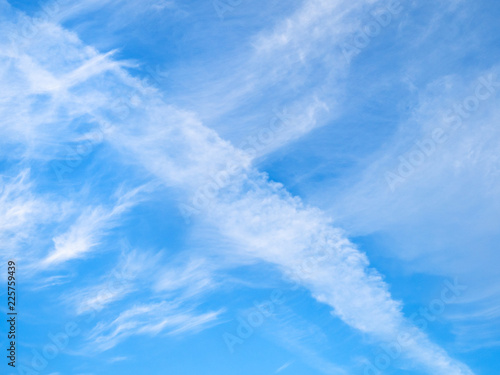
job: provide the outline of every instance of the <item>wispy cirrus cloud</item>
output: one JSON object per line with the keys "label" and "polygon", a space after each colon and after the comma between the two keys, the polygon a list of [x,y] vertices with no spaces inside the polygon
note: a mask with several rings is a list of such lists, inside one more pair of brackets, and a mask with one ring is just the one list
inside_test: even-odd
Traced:
{"label": "wispy cirrus cloud", "polygon": [[175,335],[196,332],[215,324],[219,315],[223,312],[222,310],[199,314],[193,311],[184,309],[180,309],[174,304],[165,302],[155,303],[135,306],[123,312],[114,320],[108,323],[99,323],[92,331],[89,337],[89,346],[95,350],[109,350],[128,337],[136,335],[147,335],[154,336],[163,333],[170,335]]}
{"label": "wispy cirrus cloud", "polygon": [[79,216],[66,232],[54,238],[54,249],[41,263],[41,267],[48,267],[60,264],[70,260],[84,257],[96,247],[100,244],[101,238],[105,236],[110,230],[119,225],[119,221],[120,217],[137,204],[141,200],[140,193],[145,187],[143,186],[122,194],[124,195],[119,196],[114,206],[110,208],[101,206],[86,208]]}
{"label": "wispy cirrus cloud", "polygon": [[159,277],[153,288],[158,292],[177,294],[176,300],[190,299],[200,295],[204,295],[218,286],[218,282],[214,280],[215,271],[213,263],[201,258],[190,258],[185,265],[169,264],[165,265],[162,269]]}
{"label": "wispy cirrus cloud", "polygon": [[[401,303],[393,299],[382,276],[371,267],[365,254],[358,250],[321,210],[308,206],[262,173],[251,167],[251,160],[246,154],[203,123],[196,114],[158,100],[157,89],[141,88],[142,84],[110,57],[87,48],[73,35],[58,26],[41,28],[39,39],[45,39],[43,45],[61,43],[73,48],[75,60],[66,79],[53,67],[46,76],[42,64],[49,65],[46,54],[28,48],[35,43],[22,45],[21,56],[4,53],[13,63],[17,74],[28,71],[35,75],[27,80],[28,95],[21,90],[10,93],[10,103],[41,95],[48,95],[50,116],[38,118],[35,126],[19,131],[11,126],[6,133],[23,146],[26,140],[18,134],[29,134],[33,142],[39,143],[39,135],[56,138],[50,131],[68,140],[75,133],[60,124],[68,120],[62,113],[72,113],[69,117],[88,115],[96,122],[111,129],[105,143],[116,151],[122,164],[130,164],[157,180],[181,197],[188,196],[207,180],[230,164],[238,169],[233,183],[213,194],[213,205],[201,217],[201,222],[224,238],[232,239],[234,256],[272,264],[286,275],[291,275],[320,302],[329,306],[337,316],[354,329],[382,342],[391,342],[404,332],[411,338],[404,349],[404,356],[429,373],[444,375],[454,374],[469,375],[473,372],[465,365],[453,359],[404,316]],[[164,301],[137,305],[119,313],[116,319],[96,325],[89,339],[100,350],[110,349],[128,337],[141,334],[156,335],[161,333],[174,334],[196,331],[215,323],[222,310],[200,313]],[[316,57],[313,48],[304,47],[304,35],[314,35],[313,43],[328,38],[332,34],[322,32],[318,24],[333,23],[327,30],[335,33],[346,12],[342,12],[333,21],[327,17],[346,2],[307,1],[303,10],[289,19],[269,39],[259,39],[258,53],[272,52],[262,60],[275,58],[274,49],[287,58],[283,68],[270,69],[264,63],[261,69],[270,72],[259,88],[290,78],[296,65]],[[47,267],[84,257],[97,247],[104,236],[119,224],[119,219],[137,203],[136,192],[121,196],[114,205],[88,205],[67,231],[54,237],[54,249],[41,263]],[[194,282],[196,293],[203,291],[210,278],[199,274],[202,265],[194,263],[184,269],[172,271],[156,285],[160,291],[189,289],[183,285]],[[36,111],[24,110],[10,115],[11,124],[20,118],[29,121]],[[126,101],[129,112],[125,118],[117,118],[115,102]],[[118,299],[121,295],[117,294],[98,302],[106,304]],[[306,126],[298,130],[298,137],[314,127]],[[372,2],[355,2],[363,9]],[[47,124],[58,123],[47,131],[42,126]],[[351,26],[339,29],[342,34],[351,30]],[[252,82],[256,75],[249,75],[248,82]],[[58,38],[50,38],[53,31]]]}
{"label": "wispy cirrus cloud", "polygon": [[31,179],[30,174],[30,170],[24,168],[17,176],[11,177],[3,175],[0,179],[0,239],[3,248],[2,257],[13,257],[30,261],[39,254],[41,248],[37,247],[27,251],[22,251],[23,247],[30,243],[37,243],[32,238],[39,228],[46,227],[54,222],[54,215],[64,217],[64,209],[59,201],[52,201],[48,196],[39,194],[35,190],[35,185]]}
{"label": "wispy cirrus cloud", "polygon": [[145,281],[152,273],[156,273],[159,268],[159,261],[161,257],[161,253],[155,254],[143,251],[131,250],[125,250],[120,257],[118,264],[107,274],[101,278],[100,283],[82,289],[78,289],[68,296],[64,296],[64,300],[75,308],[77,314],[82,314],[98,312],[104,309],[113,303],[122,300],[142,286],[145,287]]}

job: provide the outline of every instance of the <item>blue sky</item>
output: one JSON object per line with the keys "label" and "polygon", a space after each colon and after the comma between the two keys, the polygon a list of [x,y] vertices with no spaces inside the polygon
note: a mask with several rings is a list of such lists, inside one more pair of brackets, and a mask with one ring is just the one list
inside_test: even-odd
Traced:
{"label": "blue sky", "polygon": [[16,370],[3,365],[9,374],[86,375],[115,374],[183,374],[494,375],[500,366],[500,276],[499,272],[500,152],[500,81],[499,4],[491,1],[324,0],[282,1],[214,0],[200,1],[154,0],[0,1],[0,176],[0,244],[2,263],[17,260],[18,332]]}

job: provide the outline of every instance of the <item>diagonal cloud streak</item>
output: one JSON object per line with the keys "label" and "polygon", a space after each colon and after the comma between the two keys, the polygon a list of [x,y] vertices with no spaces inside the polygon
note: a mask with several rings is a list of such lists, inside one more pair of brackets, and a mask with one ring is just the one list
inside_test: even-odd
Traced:
{"label": "diagonal cloud streak", "polygon": [[[285,274],[308,289],[317,300],[330,306],[336,316],[355,329],[385,343],[400,342],[404,335],[403,355],[431,374],[446,375],[472,375],[472,371],[465,365],[455,360],[403,316],[400,303],[392,299],[387,286],[380,275],[370,267],[366,256],[352,245],[339,229],[332,227],[329,218],[318,209],[305,206],[298,197],[292,196],[279,184],[269,180],[266,175],[252,168],[250,158],[203,124],[193,114],[163,103],[154,89],[146,88],[123,69],[120,63],[107,63],[103,69],[85,69],[95,63],[111,59],[88,49],[71,34],[60,28],[48,26],[39,33],[45,44],[51,43],[51,33],[57,33],[56,43],[66,43],[75,50],[83,50],[80,63],[69,76],[61,74],[47,63],[37,74],[51,73],[45,81],[30,78],[29,92],[23,92],[23,88],[12,88],[2,103],[2,114],[14,124],[16,117],[5,108],[22,98],[28,101],[41,94],[50,95],[54,119],[61,110],[90,115],[94,121],[109,130],[105,139],[123,158],[123,162],[135,165],[188,199],[199,187],[221,172],[231,168],[234,179],[212,193],[212,205],[202,212],[201,220],[225,237],[232,239],[238,256],[267,262],[275,265]],[[165,318],[172,310],[170,306],[162,303],[152,306],[138,306],[121,314],[110,326],[98,326],[92,333],[104,350],[113,347],[121,336],[124,326],[133,326],[136,332],[154,334],[168,327],[171,334],[192,330],[217,318],[219,312],[199,316],[175,315]],[[55,239],[56,251],[47,258],[48,264],[77,257],[92,248],[98,240],[93,237],[94,228],[87,230],[84,224],[93,221],[100,214],[90,210],[67,234]],[[11,56],[3,43],[0,47],[0,57],[8,59],[17,73],[43,64],[37,62],[43,52],[29,49],[31,41],[27,41],[20,55]],[[7,134],[10,139],[19,140],[27,128],[8,127]],[[102,216],[110,220],[125,210],[125,206],[119,205]],[[118,116],[115,103],[121,101],[128,103],[127,116]],[[64,245],[78,238],[87,239],[76,248]],[[44,121],[40,118],[36,133],[47,134],[51,132],[43,129]],[[134,319],[139,315],[155,318],[150,322]],[[67,124],[61,126],[61,133],[72,133]],[[67,90],[63,82],[71,82],[72,88]],[[33,115],[26,107],[25,119]],[[315,2],[326,7],[328,2]],[[85,101],[91,97],[103,99]],[[83,108],[78,105],[87,102]]]}

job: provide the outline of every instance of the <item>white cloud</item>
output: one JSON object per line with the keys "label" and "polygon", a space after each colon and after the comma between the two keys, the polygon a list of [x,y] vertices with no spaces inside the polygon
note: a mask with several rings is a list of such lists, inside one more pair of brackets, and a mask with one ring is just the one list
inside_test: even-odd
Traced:
{"label": "white cloud", "polygon": [[[138,91],[139,83],[116,65],[106,65],[91,71],[73,70],[80,89],[78,93],[58,99],[60,107],[73,109],[77,113],[90,113],[98,121],[112,125],[108,142],[124,155],[124,162],[134,163],[158,178],[166,185],[186,194],[192,192],[231,162],[242,167],[235,182],[213,197],[214,204],[204,215],[205,221],[236,244],[235,249],[241,257],[261,260],[275,265],[286,274],[298,277],[300,283],[309,289],[316,299],[332,307],[335,314],[352,327],[380,341],[390,342],[403,332],[411,334],[413,340],[404,347],[404,355],[434,375],[469,375],[473,373],[464,365],[451,359],[443,349],[433,343],[403,317],[400,303],[393,300],[382,277],[370,267],[366,256],[355,248],[339,230],[334,228],[326,215],[319,210],[305,206],[299,198],[290,196],[280,185],[268,181],[265,176],[250,168],[248,157],[201,123],[193,114],[163,103],[154,95]],[[110,349],[126,337],[139,334],[156,334],[165,331],[171,334],[195,331],[215,322],[222,311],[199,314],[179,310],[178,306],[161,302],[136,306],[122,313],[110,323],[100,323],[92,332],[92,346],[102,350]],[[96,247],[107,232],[118,225],[117,221],[136,201],[132,194],[118,201],[113,208],[98,206],[87,208],[66,232],[54,238],[55,250],[42,262],[47,266],[83,257]],[[296,63],[311,53],[302,34],[325,37],[317,20],[322,19],[333,24],[328,30],[334,30],[337,24],[327,17],[340,2],[306,1],[306,12],[287,21],[269,41],[260,44],[259,51],[295,45],[285,66]],[[48,75],[40,81],[36,52],[25,50],[20,58],[11,59],[25,70],[37,73],[29,79],[30,93],[51,92],[61,87],[58,79]],[[109,106],[112,100],[125,100],[130,111],[125,118],[117,120]],[[64,43],[86,51],[80,42],[67,38]],[[175,287],[175,283],[164,280],[160,286],[167,289]],[[271,82],[281,77],[281,71],[271,71]],[[40,30],[40,38],[50,35],[48,27]],[[179,274],[187,280],[191,279],[190,272]],[[101,102],[87,99],[111,97]],[[96,80],[101,80],[99,87],[94,87]],[[82,109],[77,106],[82,102],[87,103]],[[17,90],[17,101],[23,90]],[[92,77],[88,82],[80,81]],[[37,126],[43,125],[42,118]]]}
{"label": "white cloud", "polygon": [[114,320],[108,323],[99,323],[93,330],[88,340],[91,341],[90,348],[101,351],[110,349],[115,346],[126,338],[131,336],[144,334],[154,336],[162,332],[170,335],[197,332],[212,326],[215,324],[222,310],[210,312],[202,314],[197,314],[191,310],[181,309],[176,305],[163,302],[144,305],[137,305],[123,312]]}
{"label": "white cloud", "polygon": [[82,214],[77,218],[74,224],[70,227],[68,231],[54,238],[54,250],[42,261],[41,266],[47,267],[59,264],[74,259],[83,258],[91,251],[100,244],[101,239],[112,229],[120,224],[119,220],[123,215],[140,201],[139,193],[146,187],[142,186],[124,194],[119,197],[114,207],[108,208],[101,206],[86,208]]}
{"label": "white cloud", "polygon": [[176,297],[176,300],[183,299],[189,299],[197,296],[202,295],[215,288],[217,284],[213,276],[214,271],[213,268],[215,266],[208,261],[200,258],[190,258],[186,265],[176,266],[170,265],[166,266],[159,272],[160,276],[154,287],[157,292],[163,292],[172,293],[179,292],[180,296]]}
{"label": "white cloud", "polygon": [[[33,183],[30,180],[30,170],[23,170],[17,176],[13,177],[2,176],[0,190],[0,240],[3,248],[2,257],[11,257],[21,260],[29,260],[41,250],[35,246],[36,242],[32,237],[37,231],[37,229],[54,221],[54,215],[58,214],[64,216],[63,210],[57,203],[51,202],[45,197],[37,195],[34,191]],[[24,247],[31,242],[33,248],[21,251],[23,246]]]}
{"label": "white cloud", "polygon": [[283,371],[288,368],[292,363],[293,365],[293,361],[288,361],[290,362],[287,362],[278,368],[275,372],[275,373],[279,373]]}
{"label": "white cloud", "polygon": [[281,188],[262,180],[260,184],[238,197],[221,202],[207,215],[211,223],[220,229],[222,234],[234,239],[240,245],[244,255],[258,258],[277,265],[286,273],[311,290],[316,299],[332,307],[335,314],[352,327],[371,335],[378,340],[385,342],[394,342],[402,332],[413,336],[413,341],[403,347],[404,355],[414,360],[433,374],[471,374],[472,372],[460,363],[452,360],[441,348],[431,343],[424,333],[420,332],[407,321],[401,312],[401,305],[392,299],[382,278],[375,270],[370,269],[367,258],[350,243],[341,232],[330,227],[328,219],[315,209],[304,207],[298,198],[293,198]]}
{"label": "white cloud", "polygon": [[148,284],[143,282],[152,275],[158,272],[159,261],[161,254],[153,254],[144,251],[130,250],[125,250],[115,268],[101,278],[100,283],[83,289],[79,289],[74,292],[69,294],[69,297],[64,297],[66,301],[75,307],[77,314],[101,311],[109,305],[123,299],[142,285],[146,289]]}
{"label": "white cloud", "polygon": [[290,15],[276,23],[272,22],[256,35],[243,35],[245,49],[237,49],[237,54],[231,55],[231,60],[225,63],[222,71],[218,62],[210,65],[210,70],[219,73],[212,75],[201,74],[207,70],[205,62],[193,77],[193,67],[189,66],[189,71],[182,67],[172,72],[173,77],[191,78],[195,82],[181,92],[176,92],[171,96],[171,100],[197,112],[205,125],[215,130],[225,139],[229,140],[238,147],[249,137],[256,137],[262,132],[269,132],[269,124],[273,117],[273,112],[286,107],[292,116],[286,127],[270,142],[258,150],[260,155],[272,152],[324,125],[342,112],[341,101],[349,64],[342,51],[342,45],[360,26],[360,20],[376,7],[384,5],[381,1],[323,1],[316,0],[300,2],[299,6],[291,7]]}
{"label": "white cloud", "polygon": [[110,359],[109,362],[113,363],[118,362],[125,361],[129,359],[126,357],[114,357]]}

